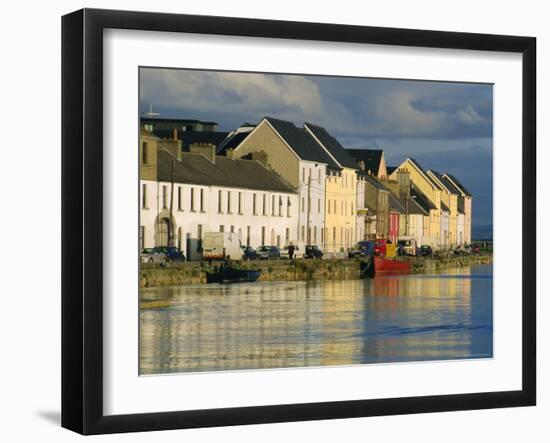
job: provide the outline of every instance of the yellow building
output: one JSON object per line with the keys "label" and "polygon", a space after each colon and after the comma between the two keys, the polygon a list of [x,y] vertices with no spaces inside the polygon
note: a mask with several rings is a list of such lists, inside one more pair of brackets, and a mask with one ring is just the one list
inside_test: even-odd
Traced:
{"label": "yellow building", "polygon": [[410,180],[416,193],[429,200],[430,207],[427,223],[424,223],[425,238],[424,240],[426,244],[430,244],[437,247],[442,244],[441,237],[441,194],[442,190],[439,186],[420,165],[417,161],[411,158],[406,158],[398,167],[394,169],[389,178],[392,180],[397,180],[397,174],[399,170],[404,170],[409,173]]}
{"label": "yellow building", "polygon": [[327,168],[325,207],[325,241],[323,247],[326,253],[338,253],[345,252],[356,243],[356,222],[357,178],[358,167],[355,161],[346,151],[339,142],[322,127],[306,122],[303,127],[326,152],[338,166],[338,168]]}
{"label": "yellow building", "polygon": [[448,245],[451,247],[457,246],[460,241],[458,229],[458,200],[460,193],[457,189],[446,177],[434,170],[429,170],[428,173],[433,180],[442,188],[441,198],[444,204],[448,207],[450,212]]}

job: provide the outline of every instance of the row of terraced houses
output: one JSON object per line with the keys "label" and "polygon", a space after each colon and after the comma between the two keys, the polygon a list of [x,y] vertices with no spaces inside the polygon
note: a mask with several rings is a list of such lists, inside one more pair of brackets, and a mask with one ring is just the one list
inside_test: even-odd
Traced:
{"label": "row of terraced houses", "polygon": [[142,117],[140,135],[140,247],[145,248],[157,246],[178,246],[191,261],[201,259],[201,242],[205,232],[227,232],[238,237],[242,245],[256,246],[318,245],[329,257],[344,253],[360,240],[383,238],[396,242],[400,238],[415,238],[418,244],[428,244],[435,248],[450,248],[471,242],[472,196],[456,177],[442,171],[426,170],[415,159],[407,158],[397,166],[387,167],[383,150],[346,149],[323,127],[305,121],[301,128],[290,122],[265,116],[258,124],[245,124],[231,132],[217,131],[217,123],[191,120]]}

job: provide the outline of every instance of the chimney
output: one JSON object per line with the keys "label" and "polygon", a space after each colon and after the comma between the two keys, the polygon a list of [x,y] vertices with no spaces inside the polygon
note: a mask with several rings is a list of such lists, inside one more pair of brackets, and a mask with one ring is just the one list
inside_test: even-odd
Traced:
{"label": "chimney", "polygon": [[192,153],[196,153],[204,155],[207,158],[213,163],[215,163],[216,146],[211,143],[191,143],[188,150]]}
{"label": "chimney", "polygon": [[366,168],[364,160],[359,160],[358,163],[358,165],[361,170],[361,171],[365,171],[365,166]]}
{"label": "chimney", "polygon": [[172,140],[178,140],[178,132],[177,128],[173,128],[172,133]]}
{"label": "chimney", "polygon": [[408,197],[410,193],[410,183],[411,185],[410,174],[406,168],[399,168],[396,175],[397,177],[397,181],[399,185],[399,193],[400,197]]}

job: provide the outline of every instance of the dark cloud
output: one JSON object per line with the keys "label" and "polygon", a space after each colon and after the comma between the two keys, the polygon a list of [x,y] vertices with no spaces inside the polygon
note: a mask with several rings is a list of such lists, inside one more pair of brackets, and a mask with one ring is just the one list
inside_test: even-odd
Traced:
{"label": "dark cloud", "polygon": [[193,118],[217,121],[221,130],[230,130],[245,122],[257,122],[266,115],[293,121],[298,125],[307,120],[323,125],[347,147],[367,147],[384,149],[391,162],[399,163],[410,154],[427,167],[450,172],[460,178],[475,196],[474,205],[474,223],[492,224],[492,189],[492,163],[493,89],[492,85],[443,82],[289,75],[162,69],[141,69],[140,74],[140,112],[147,111],[150,104],[165,117]]}

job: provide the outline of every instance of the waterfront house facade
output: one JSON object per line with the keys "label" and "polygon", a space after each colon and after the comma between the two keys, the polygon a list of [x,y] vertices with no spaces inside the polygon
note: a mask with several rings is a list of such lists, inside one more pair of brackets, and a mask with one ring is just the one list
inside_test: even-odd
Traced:
{"label": "waterfront house facade", "polygon": [[356,225],[357,193],[357,177],[358,167],[354,159],[349,155],[336,138],[330,135],[326,129],[320,126],[306,122],[303,127],[319,145],[331,158],[339,169],[327,168],[325,207],[325,237],[324,248],[326,253],[333,254],[349,250],[357,241]]}
{"label": "waterfront house facade", "polygon": [[140,199],[140,248],[147,248],[157,246],[176,246],[183,251],[190,260],[201,260],[202,240],[206,232],[229,232],[237,236],[242,246],[247,245],[255,247],[262,245],[284,246],[292,241],[296,242],[298,234],[296,221],[298,213],[298,195],[295,190],[258,160],[235,159],[215,155],[215,145],[190,145],[190,152],[181,152],[177,155],[162,146],[167,142],[150,135],[142,133],[140,146],[145,142],[150,156],[147,163],[141,162]]}
{"label": "waterfront house facade", "polygon": [[293,123],[269,117],[265,117],[246,137],[241,143],[227,154],[235,158],[260,158],[264,161],[266,166],[282,178],[292,188],[298,193],[299,207],[296,223],[299,244],[302,248],[307,244],[317,245],[321,247],[325,244],[326,182],[327,170],[336,171],[340,169],[330,155],[317,143],[306,129],[296,127]]}

